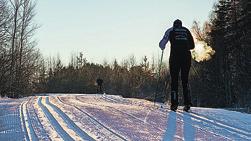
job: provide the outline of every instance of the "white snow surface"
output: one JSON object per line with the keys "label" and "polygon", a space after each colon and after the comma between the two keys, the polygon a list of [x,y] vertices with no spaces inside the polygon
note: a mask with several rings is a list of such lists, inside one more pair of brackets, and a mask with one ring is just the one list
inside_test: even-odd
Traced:
{"label": "white snow surface", "polygon": [[160,104],[155,104],[149,101],[140,99],[126,98],[119,96],[110,95],[88,94],[47,94],[43,95],[35,96],[19,99],[0,98],[0,141],[7,141],[38,140],[45,141],[64,140],[66,141],[71,140],[92,141],[96,140],[101,141],[170,141],[195,141],[246,141],[251,140],[251,115],[222,109],[206,108],[200,108],[192,107],[189,113],[181,111],[181,106],[176,113],[169,110],[169,105],[161,105],[164,107],[160,109]]}

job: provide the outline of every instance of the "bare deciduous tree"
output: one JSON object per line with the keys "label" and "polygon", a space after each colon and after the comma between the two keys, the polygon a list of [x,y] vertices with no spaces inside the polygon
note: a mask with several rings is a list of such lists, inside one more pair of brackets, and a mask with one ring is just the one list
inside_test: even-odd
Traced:
{"label": "bare deciduous tree", "polygon": [[8,95],[12,97],[17,97],[21,95],[27,94],[27,89],[30,88],[32,77],[38,67],[37,62],[40,58],[39,51],[34,48],[36,43],[33,39],[33,35],[38,26],[34,22],[33,24],[35,13],[35,3],[31,0],[1,0],[0,3],[0,51],[1,49],[0,58],[0,64],[1,62],[0,71],[0,78],[1,88],[0,93],[3,95]]}

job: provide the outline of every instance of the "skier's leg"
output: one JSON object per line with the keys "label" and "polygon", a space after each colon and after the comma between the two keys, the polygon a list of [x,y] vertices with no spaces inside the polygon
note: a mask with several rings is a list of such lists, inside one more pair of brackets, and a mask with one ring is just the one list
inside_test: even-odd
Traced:
{"label": "skier's leg", "polygon": [[185,58],[183,63],[182,61],[181,72],[181,76],[183,89],[184,105],[186,106],[190,106],[192,105],[191,100],[190,90],[188,82],[189,72],[191,64],[191,58],[190,54],[186,60]]}
{"label": "skier's leg", "polygon": [[174,60],[174,58],[170,58],[169,63],[170,68],[171,82],[171,109],[172,107],[177,108],[178,104],[178,79],[180,68],[178,60]]}
{"label": "skier's leg", "polygon": [[103,85],[100,85],[100,92],[103,93],[104,92],[103,89]]}
{"label": "skier's leg", "polygon": [[101,85],[99,83],[98,88],[98,92],[100,95],[101,91]]}

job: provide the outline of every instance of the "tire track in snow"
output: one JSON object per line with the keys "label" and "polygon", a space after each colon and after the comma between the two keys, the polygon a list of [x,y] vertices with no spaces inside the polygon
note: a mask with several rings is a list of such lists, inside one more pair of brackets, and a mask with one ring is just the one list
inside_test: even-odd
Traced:
{"label": "tire track in snow", "polygon": [[65,131],[54,117],[49,111],[46,106],[42,104],[41,99],[42,101],[42,97],[39,97],[38,102],[38,104],[41,108],[50,122],[51,124],[59,135],[61,136],[63,140],[68,141],[74,141],[74,139]]}
{"label": "tire track in snow", "polygon": [[46,97],[46,104],[47,104],[53,108],[53,110],[57,112],[66,123],[69,128],[70,128],[76,133],[84,140],[90,141],[94,141],[95,140],[91,137],[85,132],[76,125],[69,117],[56,106],[49,101],[49,97]]}
{"label": "tire track in snow", "polygon": [[115,135],[119,138],[124,141],[128,140],[124,138],[124,137],[113,131],[101,123],[88,113],[86,112],[74,105],[70,104],[67,103],[60,99],[62,98],[58,97],[56,98],[62,103],[69,106],[73,107],[89,117],[91,119],[97,123],[101,126]]}

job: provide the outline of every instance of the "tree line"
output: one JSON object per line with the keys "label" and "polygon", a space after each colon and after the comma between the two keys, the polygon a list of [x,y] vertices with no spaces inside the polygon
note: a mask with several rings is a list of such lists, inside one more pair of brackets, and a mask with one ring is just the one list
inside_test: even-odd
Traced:
{"label": "tree line", "polygon": [[1,96],[6,95],[10,97],[18,97],[24,95],[28,93],[32,93],[33,88],[31,84],[35,79],[35,74],[39,67],[40,53],[35,47],[36,43],[34,39],[33,40],[33,35],[38,26],[34,23],[35,7],[35,3],[31,0],[0,0],[0,65],[0,92]]}
{"label": "tree line", "polygon": [[[119,63],[116,59],[110,63],[106,62],[105,60],[103,64],[95,64],[88,61],[87,60],[82,52],[78,54],[72,56],[70,63],[65,67],[59,57],[55,58],[48,59],[44,64],[44,68],[41,70],[39,80],[36,84],[36,92],[39,93],[43,92],[50,93],[97,93],[97,88],[96,79],[100,78],[104,80],[103,88],[105,93],[117,95],[121,95],[125,97],[132,97],[143,98],[153,100],[156,89],[158,78],[156,74],[157,72],[157,67],[155,63],[150,63],[148,58],[144,56],[139,64],[137,63],[135,58],[133,55],[127,59]],[[165,75],[167,71],[167,67],[163,67],[161,71],[161,84],[159,87],[159,91],[163,90],[163,84],[165,80]],[[166,63],[161,64],[166,66]]]}
{"label": "tree line", "polygon": [[194,64],[198,71],[198,77],[201,78],[196,81],[192,81],[193,91],[197,100],[196,103],[201,106],[224,107],[245,107],[250,106],[251,94],[251,56],[250,52],[251,34],[251,2],[248,0],[219,0],[215,5],[211,14],[209,21],[205,23],[203,27],[200,28],[196,22],[194,23],[193,30],[198,40],[203,40],[216,51],[211,60],[205,62],[195,63]]}
{"label": "tree line", "polygon": [[[153,100],[155,93],[164,98],[169,99],[170,87],[170,78],[168,64],[162,63],[162,67],[159,74],[160,61],[153,58],[152,61],[145,55],[138,64],[134,56],[128,58],[121,62],[115,60],[109,63],[105,60],[103,64],[96,64],[86,59],[83,51],[76,55],[72,55],[70,63],[64,66],[59,56],[47,59],[43,58],[39,52],[35,47],[36,43],[33,37],[34,31],[39,27],[33,22],[35,3],[30,0],[0,0],[0,88],[0,94],[3,96],[16,97],[28,95],[35,93],[96,93],[97,86],[95,82],[98,77],[104,79],[104,91],[110,94],[121,95],[125,97],[133,97]],[[219,0],[215,5],[208,21],[201,26],[198,22],[194,22],[192,29],[194,35],[198,41],[203,41],[215,51],[210,60],[193,61],[190,73],[190,87],[194,106],[221,107],[239,107],[250,106],[251,94],[251,57],[250,53],[251,31],[251,3],[247,0]],[[182,96],[182,89],[179,89],[180,96]]]}

